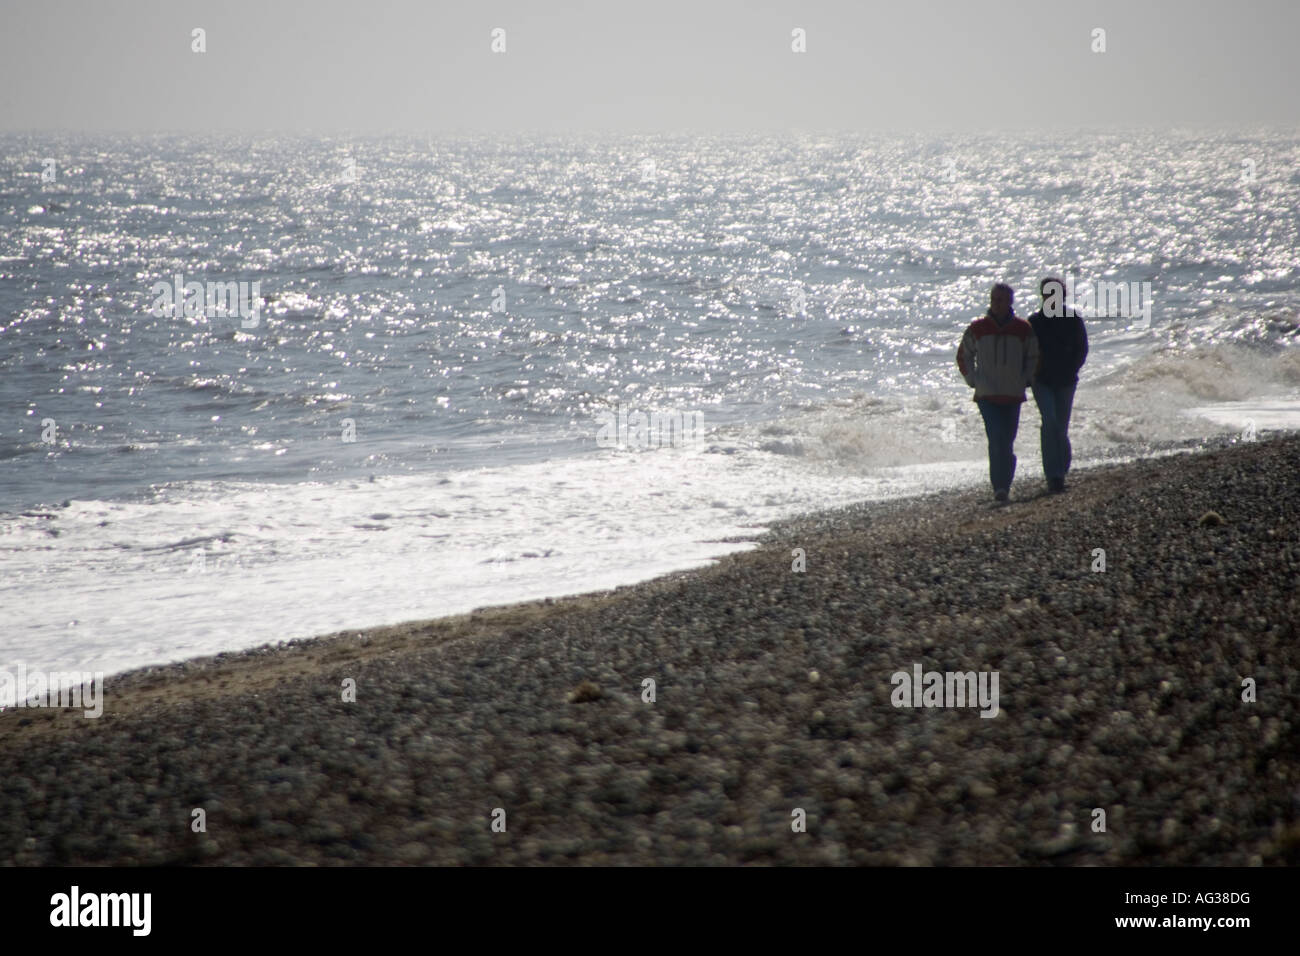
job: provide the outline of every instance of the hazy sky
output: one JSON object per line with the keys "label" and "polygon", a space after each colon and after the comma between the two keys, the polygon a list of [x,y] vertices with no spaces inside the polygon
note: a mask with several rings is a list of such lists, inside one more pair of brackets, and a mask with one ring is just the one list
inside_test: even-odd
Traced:
{"label": "hazy sky", "polygon": [[[583,2],[579,0],[212,0],[0,0],[0,128],[15,129],[449,131],[469,130],[892,129],[1243,125],[1300,126],[1299,0],[871,0]],[[193,28],[206,29],[206,53],[191,52]],[[506,53],[492,53],[492,29],[505,29]],[[791,30],[806,30],[806,53],[793,53]],[[1105,29],[1106,52],[1092,52],[1094,27]]]}

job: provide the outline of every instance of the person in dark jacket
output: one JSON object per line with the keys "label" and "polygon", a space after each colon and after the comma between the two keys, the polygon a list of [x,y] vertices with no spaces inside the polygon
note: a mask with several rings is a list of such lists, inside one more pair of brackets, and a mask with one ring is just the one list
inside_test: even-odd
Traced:
{"label": "person in dark jacket", "polygon": [[1088,351],[1088,338],[1083,318],[1065,305],[1065,285],[1059,278],[1049,277],[1040,282],[1041,308],[1030,316],[1029,321],[1039,343],[1040,365],[1032,386],[1032,392],[1041,416],[1041,454],[1049,491],[1063,492],[1073,456],[1068,431],[1079,371],[1085,362]]}
{"label": "person in dark jacket", "polygon": [[990,463],[990,477],[996,502],[1007,502],[1016,466],[1014,447],[1025,390],[1032,382],[1038,362],[1038,350],[1033,330],[1025,320],[1015,316],[1013,309],[1014,292],[1009,285],[998,283],[991,288],[989,312],[971,323],[962,337],[956,356],[957,367],[966,383],[975,390],[974,398],[984,420]]}

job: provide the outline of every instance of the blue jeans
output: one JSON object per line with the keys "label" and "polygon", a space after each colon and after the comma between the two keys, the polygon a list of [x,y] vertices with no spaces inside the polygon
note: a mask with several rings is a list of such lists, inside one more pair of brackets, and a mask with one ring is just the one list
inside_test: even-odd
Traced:
{"label": "blue jeans", "polygon": [[1035,384],[1031,388],[1041,416],[1041,449],[1045,478],[1050,479],[1063,479],[1069,471],[1072,459],[1072,451],[1068,436],[1068,429],[1076,386],[1050,386]]}
{"label": "blue jeans", "polygon": [[1019,422],[1021,403],[1005,404],[996,403],[985,399],[981,399],[976,401],[983,418],[988,442],[990,477],[994,491],[1009,490],[1015,473],[1016,459],[1013,448]]}

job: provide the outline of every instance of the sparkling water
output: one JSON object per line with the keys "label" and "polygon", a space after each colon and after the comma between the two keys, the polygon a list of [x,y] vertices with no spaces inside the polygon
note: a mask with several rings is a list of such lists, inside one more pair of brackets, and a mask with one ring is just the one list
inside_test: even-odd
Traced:
{"label": "sparkling water", "polygon": [[[993,281],[1011,282],[1021,316],[1038,307],[1037,281],[1048,273],[1150,293],[1148,322],[1129,308],[1088,308],[1090,343],[1072,426],[1076,467],[1232,433],[1244,439],[1296,426],[1300,402],[1300,135],[1086,132],[1069,137],[671,137],[356,139],[4,135],[0,187],[0,665],[108,670],[631,582],[741,548],[775,518],[836,504],[986,482],[982,427],[953,358],[963,327],[984,310]],[[1017,484],[1041,482],[1033,401],[1022,415]],[[231,309],[209,309],[213,285],[228,283]],[[650,429],[651,417],[703,429]]]}

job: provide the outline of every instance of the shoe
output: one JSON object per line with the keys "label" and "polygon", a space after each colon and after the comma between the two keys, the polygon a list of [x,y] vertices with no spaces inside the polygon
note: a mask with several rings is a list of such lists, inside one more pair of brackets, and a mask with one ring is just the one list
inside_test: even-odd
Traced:
{"label": "shoe", "polygon": [[1061,493],[1065,491],[1066,487],[1064,478],[1053,478],[1048,480],[1048,490],[1052,493]]}
{"label": "shoe", "polygon": [[1009,491],[1004,489],[995,490],[994,496],[996,502],[1007,502],[1009,498]]}

